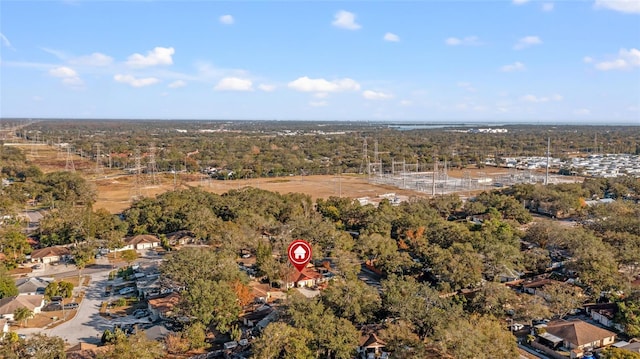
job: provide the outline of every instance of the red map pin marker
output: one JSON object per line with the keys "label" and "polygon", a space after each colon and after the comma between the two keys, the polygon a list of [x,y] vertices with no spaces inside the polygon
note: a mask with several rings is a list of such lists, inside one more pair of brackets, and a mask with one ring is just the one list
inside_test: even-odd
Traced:
{"label": "red map pin marker", "polygon": [[306,266],[311,258],[312,252],[310,244],[303,240],[299,239],[294,241],[289,245],[288,250],[288,255],[290,262],[294,265],[300,273]]}

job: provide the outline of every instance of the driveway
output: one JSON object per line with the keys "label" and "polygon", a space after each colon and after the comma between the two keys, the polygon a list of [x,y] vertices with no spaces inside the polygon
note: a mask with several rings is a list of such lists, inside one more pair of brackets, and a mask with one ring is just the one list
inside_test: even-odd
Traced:
{"label": "driveway", "polygon": [[103,300],[102,293],[104,293],[108,277],[109,270],[101,272],[95,273],[91,275],[92,279],[90,285],[87,287],[78,288],[85,291],[85,297],[81,302],[75,316],[70,320],[53,328],[49,329],[29,328],[16,330],[18,333],[23,334],[42,333],[51,336],[58,336],[64,339],[66,343],[73,345],[80,342],[99,343],[103,330],[112,328],[113,324],[103,318],[99,314],[100,306]]}

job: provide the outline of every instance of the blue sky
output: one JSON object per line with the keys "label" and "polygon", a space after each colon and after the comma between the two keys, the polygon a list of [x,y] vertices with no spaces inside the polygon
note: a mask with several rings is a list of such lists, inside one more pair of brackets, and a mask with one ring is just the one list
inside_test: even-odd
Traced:
{"label": "blue sky", "polygon": [[482,121],[508,121],[596,123],[608,122],[640,124],[640,0],[609,1],[412,1],[300,2],[236,1],[232,2],[108,1],[4,1],[0,1],[0,117],[215,119]]}

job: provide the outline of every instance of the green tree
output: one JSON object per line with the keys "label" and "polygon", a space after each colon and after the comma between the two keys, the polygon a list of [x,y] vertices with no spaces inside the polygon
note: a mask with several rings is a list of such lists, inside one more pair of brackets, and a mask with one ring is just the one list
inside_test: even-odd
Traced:
{"label": "green tree", "polygon": [[624,301],[618,302],[618,312],[616,316],[617,321],[623,325],[627,334],[632,337],[636,337],[640,336],[640,294],[635,294]]}
{"label": "green tree", "polygon": [[457,358],[475,358],[479,359],[500,358],[514,358],[518,357],[518,352],[515,337],[509,332],[497,321],[485,316],[479,316],[475,315],[468,318],[462,317],[454,318],[448,322],[446,327],[436,333],[433,339],[448,353]]}
{"label": "green tree", "polygon": [[562,318],[568,314],[573,310],[581,307],[585,298],[582,289],[573,285],[566,283],[559,282],[557,283],[552,283],[545,286],[542,291],[542,295],[546,300],[552,314],[559,318]]}
{"label": "green tree", "polygon": [[18,357],[21,358],[48,359],[62,359],[66,358],[65,348],[65,344],[62,338],[58,337],[52,337],[42,334],[37,333],[30,336],[24,343],[18,351]]}
{"label": "green tree", "polygon": [[95,244],[92,242],[85,242],[77,245],[71,250],[75,265],[78,270],[78,276],[80,279],[82,270],[88,265],[93,263],[95,260]]}
{"label": "green tree", "polygon": [[370,321],[381,307],[381,299],[377,290],[358,279],[349,281],[337,280],[331,282],[326,290],[322,294],[322,299],[326,306],[332,309],[337,316],[348,319],[356,323],[364,324]]}
{"label": "green tree", "polygon": [[241,273],[235,260],[235,254],[231,255],[227,253],[219,253],[212,249],[206,248],[198,248],[188,247],[168,255],[161,265],[160,269],[164,276],[180,286],[189,288],[197,279],[206,279],[216,281],[220,280],[227,282],[231,282],[237,279],[243,281],[246,277]]}
{"label": "green tree", "polygon": [[127,264],[129,266],[138,258],[138,254],[137,254],[136,250],[130,249],[128,250],[122,251],[122,258]]}
{"label": "green tree", "polygon": [[10,276],[4,266],[0,265],[0,299],[13,296],[18,295],[18,290],[15,283],[14,279]]}
{"label": "green tree", "polygon": [[44,292],[45,297],[49,299],[55,296],[61,296],[65,298],[69,298],[72,296],[74,287],[72,283],[64,281],[54,282],[49,283],[45,289],[45,294]]}
{"label": "green tree", "polygon": [[0,229],[0,244],[6,257],[8,266],[14,267],[21,263],[25,260],[25,255],[31,253],[31,247],[28,242],[26,236],[17,225],[11,225]]}
{"label": "green tree", "polygon": [[640,359],[640,353],[634,352],[620,348],[609,347],[611,348],[605,348],[601,353],[603,359]]}
{"label": "green tree", "polygon": [[195,322],[184,329],[183,333],[183,337],[188,340],[190,349],[198,350],[206,347],[207,345],[205,341],[206,337],[206,328],[203,324],[199,322]]}
{"label": "green tree", "polygon": [[25,326],[27,322],[27,320],[33,317],[33,312],[27,308],[25,307],[19,307],[18,309],[17,307],[13,314],[14,316],[14,320],[18,322],[24,322],[22,323],[23,325],[21,326]]}
{"label": "green tree", "polygon": [[268,325],[262,334],[253,344],[253,350],[255,358],[274,359],[313,359],[314,355],[309,347],[309,343],[314,334],[305,329],[295,328],[283,322],[275,322]]}
{"label": "green tree", "polygon": [[97,358],[100,359],[120,359],[125,358],[148,359],[156,359],[163,358],[165,354],[161,343],[154,340],[148,340],[144,331],[137,331],[133,334],[127,337],[121,330],[116,329],[114,333],[114,337],[112,341],[113,345],[111,346],[103,352],[98,353]]}
{"label": "green tree", "polygon": [[238,318],[241,310],[237,297],[235,293],[227,282],[210,280],[199,278],[183,292],[180,307],[184,314],[195,318],[205,325],[214,324],[217,329],[223,333],[227,333]]}

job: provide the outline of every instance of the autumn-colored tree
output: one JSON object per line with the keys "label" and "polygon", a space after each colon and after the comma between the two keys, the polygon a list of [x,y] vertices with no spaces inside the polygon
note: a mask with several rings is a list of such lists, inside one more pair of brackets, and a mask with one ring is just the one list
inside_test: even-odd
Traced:
{"label": "autumn-colored tree", "polygon": [[253,302],[254,297],[253,296],[250,287],[238,280],[236,280],[230,284],[237,297],[239,302],[240,306],[244,307]]}

